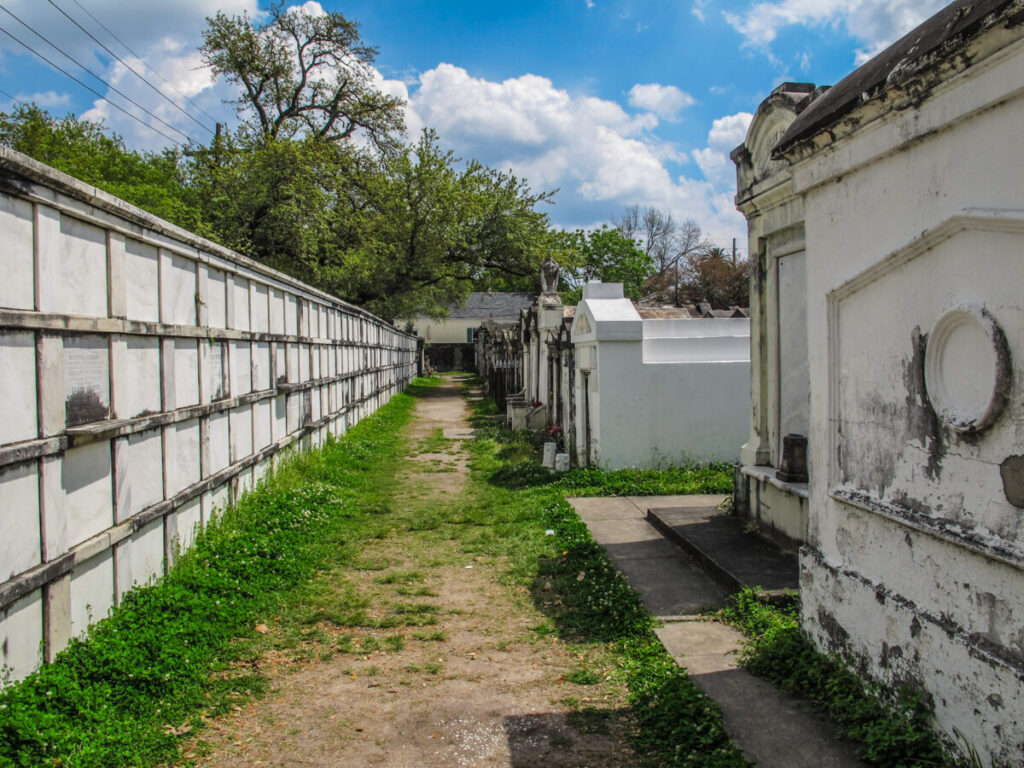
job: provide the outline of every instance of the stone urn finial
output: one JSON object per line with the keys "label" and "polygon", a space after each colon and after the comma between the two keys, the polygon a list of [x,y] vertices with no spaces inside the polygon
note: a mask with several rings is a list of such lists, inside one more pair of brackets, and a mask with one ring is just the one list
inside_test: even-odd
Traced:
{"label": "stone urn finial", "polygon": [[548,294],[557,293],[560,269],[558,265],[549,254],[541,266],[541,278],[542,292]]}

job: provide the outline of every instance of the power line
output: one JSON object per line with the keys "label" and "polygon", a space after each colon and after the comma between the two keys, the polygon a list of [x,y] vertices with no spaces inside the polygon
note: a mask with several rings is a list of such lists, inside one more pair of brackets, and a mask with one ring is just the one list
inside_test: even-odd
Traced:
{"label": "power line", "polygon": [[140,61],[143,65],[158,77],[169,87],[189,104],[194,107],[216,123],[217,119],[197,103],[184,94],[157,70],[151,66],[110,29],[101,21],[77,0],[72,0],[78,7],[115,40],[130,54]]}
{"label": "power line", "polygon": [[[84,71],[129,102],[169,129],[191,141],[197,143],[190,135],[164,120],[151,111],[141,105],[129,96],[97,75],[61,49],[32,27],[19,18],[0,3],[0,9],[16,20],[30,31]],[[4,30],[8,35],[37,55],[43,58],[39,53],[20,40]],[[101,94],[90,88],[91,91],[113,105],[114,103]],[[51,66],[57,66],[48,60]],[[83,84],[76,77],[76,82]],[[64,70],[59,68],[65,74],[69,74]]]}
{"label": "power line", "polygon": [[158,134],[162,136],[177,146],[183,146],[180,142],[139,118],[77,78],[15,36],[0,25],[0,31],[54,68],[129,117]]}
{"label": "power line", "polygon": [[214,133],[213,129],[203,123],[171,99],[131,66],[121,58],[66,12],[53,0],[47,0],[50,4],[90,38],[134,74],[155,92],[173,106],[180,112],[210,133]]}

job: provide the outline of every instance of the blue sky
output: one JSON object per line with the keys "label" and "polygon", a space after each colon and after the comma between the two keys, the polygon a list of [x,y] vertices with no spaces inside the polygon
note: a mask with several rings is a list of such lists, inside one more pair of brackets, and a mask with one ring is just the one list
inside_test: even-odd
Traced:
{"label": "blue sky", "polygon": [[[360,23],[364,40],[380,49],[377,65],[381,88],[407,100],[407,127],[412,138],[428,125],[462,158],[473,158],[523,177],[537,190],[559,189],[554,206],[544,207],[556,225],[590,227],[616,218],[627,205],[655,206],[671,211],[677,219],[694,218],[716,243],[744,242],[745,225],[732,206],[736,180],[727,152],[742,141],[752,113],[774,86],[786,80],[831,84],[943,6],[942,0],[567,0],[535,1],[323,0],[303,3],[308,10],[338,10]],[[210,134],[136,77],[60,14],[59,6],[203,123],[234,122],[230,87],[212,79],[195,50],[207,16],[215,12],[259,14],[266,2],[243,0],[0,0],[1,6],[164,121],[163,125],[131,106],[0,9],[0,26],[177,141],[185,140],[168,125],[204,142]],[[6,35],[0,34],[0,89],[19,100],[35,100],[57,114],[71,113],[104,120],[134,147],[154,149],[170,143],[37,59]],[[131,57],[87,12],[125,42],[143,61]],[[0,94],[0,110],[10,107],[11,99]]]}

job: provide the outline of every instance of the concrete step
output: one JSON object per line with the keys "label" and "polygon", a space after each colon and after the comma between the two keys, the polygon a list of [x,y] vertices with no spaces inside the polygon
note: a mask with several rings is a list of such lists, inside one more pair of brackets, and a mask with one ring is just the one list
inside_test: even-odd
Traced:
{"label": "concrete step", "polygon": [[744,585],[758,585],[777,593],[796,586],[795,560],[743,530],[743,522],[725,515],[717,507],[723,497],[710,496],[579,498],[569,500],[616,565],[642,597],[649,610],[664,621],[657,633],[665,648],[688,673],[693,682],[721,706],[726,730],[748,758],[760,768],[867,768],[855,755],[855,745],[842,739],[836,726],[823,716],[808,711],[800,702],[748,673],[738,665],[737,655],[745,640],[737,630],[699,614],[702,608],[723,603],[726,595]]}
{"label": "concrete step", "polygon": [[721,583],[710,577],[697,560],[683,552],[646,521],[635,499],[616,497],[569,499],[588,526],[595,540],[604,547],[611,560],[639,593],[647,609],[656,617],[667,620],[699,613],[706,609],[724,605],[729,592]]}
{"label": "concrete step", "polygon": [[768,599],[783,600],[799,587],[799,573],[797,557],[782,551],[778,546],[747,529],[747,521],[706,505],[684,507],[648,507],[645,516],[648,522],[667,538],[697,560],[708,573],[734,593],[748,587],[758,587]]}
{"label": "concrete step", "polygon": [[670,622],[657,630],[658,638],[680,666],[685,667],[691,680],[720,706],[726,730],[745,756],[761,768],[866,768],[866,764],[856,757],[856,745],[841,738],[837,728],[826,716],[809,711],[799,700],[780,691],[767,682],[751,675],[738,665],[736,656],[743,643],[743,636],[732,627],[695,617],[692,621]]}

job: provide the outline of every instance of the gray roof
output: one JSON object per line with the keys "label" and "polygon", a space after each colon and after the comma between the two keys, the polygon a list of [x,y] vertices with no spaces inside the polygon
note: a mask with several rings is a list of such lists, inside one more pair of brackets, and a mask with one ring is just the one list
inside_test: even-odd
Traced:
{"label": "gray roof", "polygon": [[905,81],[937,57],[947,55],[963,46],[1014,6],[1014,0],[956,0],[842,80],[808,105],[784,133],[774,150],[775,155],[835,124],[865,101],[883,91],[892,84]]}
{"label": "gray roof", "polygon": [[449,317],[453,319],[485,319],[489,317],[500,317],[517,318],[520,310],[531,306],[537,295],[526,292],[475,292],[470,293],[463,307],[452,306],[448,307]]}

